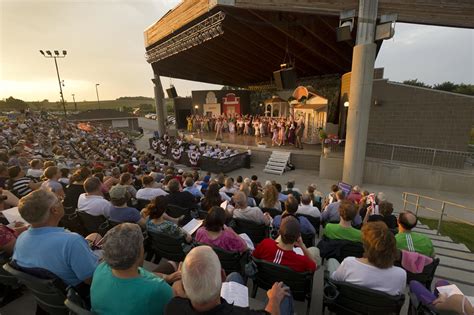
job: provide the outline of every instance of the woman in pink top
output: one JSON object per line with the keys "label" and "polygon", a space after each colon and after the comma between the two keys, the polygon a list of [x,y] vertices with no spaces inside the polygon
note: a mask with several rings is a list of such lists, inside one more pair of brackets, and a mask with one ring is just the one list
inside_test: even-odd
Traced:
{"label": "woman in pink top", "polygon": [[221,248],[228,251],[237,252],[243,252],[247,250],[247,246],[244,240],[230,228],[224,226],[226,218],[226,214],[225,210],[217,206],[215,206],[210,209],[202,227],[197,231],[195,239],[198,242]]}

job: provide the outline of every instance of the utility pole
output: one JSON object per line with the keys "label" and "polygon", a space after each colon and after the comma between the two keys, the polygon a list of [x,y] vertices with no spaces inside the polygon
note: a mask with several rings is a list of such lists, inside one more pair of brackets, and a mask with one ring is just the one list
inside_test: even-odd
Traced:
{"label": "utility pole", "polygon": [[97,99],[98,107],[99,111],[101,109],[100,107],[100,103],[98,91],[98,86],[101,84],[97,83],[96,82],[95,88],[96,86],[96,91]]}
{"label": "utility pole", "polygon": [[75,94],[72,94],[73,99],[74,103],[75,111],[77,111],[77,104],[75,100]]}

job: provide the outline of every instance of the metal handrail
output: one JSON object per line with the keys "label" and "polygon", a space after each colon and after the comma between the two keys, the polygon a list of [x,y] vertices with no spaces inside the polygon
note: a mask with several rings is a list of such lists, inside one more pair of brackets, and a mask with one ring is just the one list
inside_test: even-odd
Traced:
{"label": "metal handrail", "polygon": [[[468,207],[460,204],[431,197],[413,193],[403,192],[403,199],[404,205],[403,210],[407,210],[407,205],[411,205],[415,206],[415,215],[418,215],[419,208],[441,214],[438,220],[437,234],[440,235],[441,225],[444,217],[449,217],[454,219],[457,221],[470,225],[474,226],[474,223],[460,218],[455,216],[446,214],[445,211],[446,205],[454,206],[455,207],[474,212],[474,208]],[[421,204],[422,199],[434,201],[442,203],[440,209],[435,209],[425,206]],[[416,201],[414,202],[409,201],[408,198],[409,196],[416,197]]]}
{"label": "metal handrail", "polygon": [[466,151],[461,151],[449,150],[441,149],[426,147],[413,146],[396,144],[385,143],[375,142],[368,142],[368,144],[382,145],[387,146],[401,147],[406,148],[416,149],[429,150],[436,151],[453,153],[462,154],[470,154],[470,152]]}

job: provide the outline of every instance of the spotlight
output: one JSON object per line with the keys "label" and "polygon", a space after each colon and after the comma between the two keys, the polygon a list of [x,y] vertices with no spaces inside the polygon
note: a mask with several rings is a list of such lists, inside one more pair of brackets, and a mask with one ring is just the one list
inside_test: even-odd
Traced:
{"label": "spotlight", "polygon": [[55,55],[58,56],[59,56],[59,51],[58,50],[54,50]]}
{"label": "spotlight", "polygon": [[352,38],[352,32],[354,24],[354,19],[356,15],[356,11],[354,10],[345,10],[347,11],[342,11],[340,14],[340,19],[339,26],[336,30],[336,34],[337,40],[338,42],[351,40]]}
{"label": "spotlight", "polygon": [[52,55],[51,51],[47,50],[46,53],[47,55],[52,56]]}
{"label": "spotlight", "polygon": [[45,54],[43,50],[39,50],[42,55],[44,56]]}
{"label": "spotlight", "polygon": [[64,56],[68,55],[67,54],[67,51],[65,50],[62,51]]}

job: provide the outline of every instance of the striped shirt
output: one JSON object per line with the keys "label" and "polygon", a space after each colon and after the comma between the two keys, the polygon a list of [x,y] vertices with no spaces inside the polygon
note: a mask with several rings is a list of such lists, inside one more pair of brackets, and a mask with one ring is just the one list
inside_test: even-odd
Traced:
{"label": "striped shirt", "polygon": [[31,182],[31,179],[26,177],[22,177],[14,181],[11,187],[12,192],[20,198],[28,194],[33,190],[29,187],[29,183]]}

